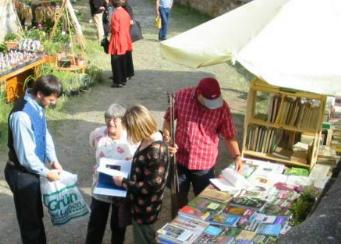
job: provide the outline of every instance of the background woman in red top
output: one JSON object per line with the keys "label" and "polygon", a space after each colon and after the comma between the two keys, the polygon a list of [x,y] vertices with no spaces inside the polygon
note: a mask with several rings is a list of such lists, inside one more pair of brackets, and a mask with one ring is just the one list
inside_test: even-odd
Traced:
{"label": "background woman in red top", "polygon": [[126,84],[127,76],[126,53],[132,51],[132,42],[130,34],[131,19],[127,11],[122,8],[122,2],[119,0],[113,0],[113,5],[115,9],[111,17],[111,26],[110,30],[111,34],[109,46],[108,50],[111,57],[111,61],[113,76],[113,87],[121,87]]}

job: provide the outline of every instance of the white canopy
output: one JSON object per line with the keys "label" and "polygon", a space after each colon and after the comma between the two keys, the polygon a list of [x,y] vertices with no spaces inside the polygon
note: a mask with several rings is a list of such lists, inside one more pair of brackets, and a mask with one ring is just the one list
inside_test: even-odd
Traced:
{"label": "white canopy", "polygon": [[0,42],[2,42],[7,33],[11,32],[15,33],[21,30],[21,26],[19,21],[15,10],[13,5],[13,1],[11,0],[0,0]]}
{"label": "white canopy", "polygon": [[332,95],[341,95],[341,33],[340,29],[341,17],[341,0],[255,0],[247,4],[161,43],[161,51],[163,56],[173,61],[193,67],[201,67],[236,60],[252,73],[273,85],[318,93]]}

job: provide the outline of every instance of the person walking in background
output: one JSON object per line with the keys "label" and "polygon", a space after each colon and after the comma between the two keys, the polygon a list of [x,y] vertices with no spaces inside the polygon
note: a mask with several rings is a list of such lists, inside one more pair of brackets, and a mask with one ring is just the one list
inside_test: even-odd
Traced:
{"label": "person walking in background", "polygon": [[132,221],[133,225],[134,244],[151,244],[156,243],[155,237],[156,233],[153,225],[158,218],[160,212],[169,168],[168,147],[164,142],[161,134],[157,128],[157,124],[150,111],[142,105],[137,105],[128,109],[123,117],[122,122],[128,133],[128,137],[135,143],[140,142],[140,145],[134,155],[130,179],[126,179],[118,176],[114,178],[115,184],[126,188],[132,205],[131,209],[133,217]]}
{"label": "person walking in background", "polygon": [[111,26],[110,28],[111,32],[109,46],[108,50],[111,57],[111,62],[113,77],[113,83],[112,87],[123,87],[126,83],[128,75],[127,68],[127,62],[126,53],[132,50],[132,42],[130,34],[131,19],[127,11],[123,9],[121,0],[114,0],[112,1],[114,8],[115,8],[111,17]]}
{"label": "person walking in background", "polygon": [[173,0],[156,0],[156,15],[161,18],[161,28],[159,31],[159,41],[161,41],[166,40],[168,31],[169,21],[170,12],[173,4]]}
{"label": "person walking in background", "polygon": [[45,109],[50,105],[55,105],[62,92],[61,84],[54,75],[51,75],[39,77],[35,82],[33,88],[27,90],[25,96],[17,101],[9,115],[8,132],[8,136],[9,158],[5,170],[5,178],[13,194],[14,202],[22,240],[23,244],[42,244],[46,243],[46,238],[43,220],[43,210],[41,198],[40,183],[40,176],[47,177],[48,180],[54,181],[59,179],[59,174],[62,168],[56,156],[55,147],[51,136],[47,128],[45,113]]}
{"label": "person walking in background", "polygon": [[[126,230],[126,226],[131,224],[131,220],[130,203],[128,199],[95,194],[92,192],[91,210],[86,239],[86,244],[98,244],[102,243],[110,208],[111,206],[111,218],[110,222],[111,234],[111,244],[123,244]],[[122,126],[121,120],[126,110],[120,104],[111,104],[104,115],[106,126],[99,127],[90,133],[89,139],[90,145],[95,150],[96,164],[96,169],[99,165],[99,160],[103,157],[121,160],[131,160],[138,146],[127,141],[127,131]],[[93,191],[98,181],[98,173],[94,173],[92,191]]]}
{"label": "person walking in background", "polygon": [[90,7],[90,11],[97,29],[97,37],[100,43],[103,40],[104,36],[103,16],[103,14],[104,10],[105,11],[107,5],[106,0],[89,0]]}
{"label": "person walking in background", "polygon": [[[220,87],[218,81],[213,78],[203,78],[196,87],[182,89],[176,92],[175,96],[174,111],[174,117],[176,120],[175,142],[178,147],[176,155],[179,185],[180,194],[178,196],[180,208],[188,203],[188,195],[191,183],[192,185],[194,194],[197,195],[209,185],[209,179],[214,177],[214,167],[217,159],[219,138],[221,136],[224,140],[227,149],[230,153],[236,164],[236,169],[240,171],[242,164],[238,143],[235,137],[236,133],[229,107],[227,103],[222,99]],[[163,134],[165,142],[170,141],[170,113],[169,108],[164,117]]]}
{"label": "person walking in background", "polygon": [[[130,78],[134,76],[134,67],[133,62],[132,51],[127,51],[125,55],[126,63],[127,74],[126,74],[128,79],[132,79]],[[122,7],[126,10],[129,15],[131,19],[131,29],[134,24],[134,15],[133,10],[131,6],[128,2],[128,0],[121,0],[122,4]]]}

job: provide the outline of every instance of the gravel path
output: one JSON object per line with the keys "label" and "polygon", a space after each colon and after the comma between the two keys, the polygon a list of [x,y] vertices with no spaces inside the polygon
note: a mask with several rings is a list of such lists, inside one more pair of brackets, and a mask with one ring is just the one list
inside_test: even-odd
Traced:
{"label": "gravel path", "polygon": [[[49,116],[49,127],[55,142],[59,159],[66,170],[78,174],[80,188],[87,202],[90,203],[91,170],[94,163],[94,157],[88,146],[88,135],[90,131],[103,123],[103,112],[111,103],[116,102],[128,106],[139,103],[148,107],[155,115],[160,126],[162,122],[162,116],[167,106],[166,92],[171,92],[183,87],[195,85],[200,78],[210,75],[214,75],[220,80],[224,96],[230,105],[239,134],[239,138],[241,142],[242,130],[248,83],[245,77],[241,75],[238,69],[226,64],[218,65],[202,69],[192,69],[175,64],[161,58],[157,38],[157,30],[152,27],[154,16],[154,1],[148,0],[130,0],[134,10],[136,19],[141,22],[145,39],[134,44],[134,59],[136,74],[128,83],[126,87],[119,89],[110,88],[109,80],[76,97],[71,98],[65,103],[63,111],[53,116]],[[19,231],[14,209],[13,198],[4,179],[3,171],[7,157],[7,151],[0,151],[0,166],[1,170],[0,177],[0,243],[20,243]],[[45,224],[48,243],[84,243],[88,218],[73,222],[61,227],[54,227],[45,213]],[[205,18],[183,8],[176,8],[172,13],[170,29],[171,36],[184,31],[202,22]],[[94,26],[89,23],[88,0],[80,0],[75,6],[83,13],[81,20],[86,36],[90,39],[95,37]],[[169,193],[167,192],[160,220],[156,226],[160,226],[170,220],[170,202]],[[109,57],[101,54],[93,58],[105,69],[105,77],[110,77]],[[225,167],[230,160],[225,150],[221,150],[218,161],[218,169]],[[126,244],[133,243],[131,227],[129,227],[126,236]],[[108,229],[104,239],[104,243],[110,243],[110,235]]]}

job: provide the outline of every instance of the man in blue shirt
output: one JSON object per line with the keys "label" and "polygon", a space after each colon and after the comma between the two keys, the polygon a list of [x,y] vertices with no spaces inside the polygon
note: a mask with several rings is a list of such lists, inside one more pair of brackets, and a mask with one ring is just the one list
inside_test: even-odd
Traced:
{"label": "man in blue shirt", "polygon": [[169,21],[170,10],[171,10],[173,4],[173,0],[156,0],[156,12],[157,16],[161,18],[161,28],[159,31],[159,41],[161,41],[166,40],[167,36]]}
{"label": "man in blue shirt", "polygon": [[55,105],[62,91],[61,84],[54,75],[42,76],[36,80],[32,89],[28,89],[24,97],[17,101],[9,115],[8,124],[8,138],[9,158],[5,170],[5,178],[13,194],[14,202],[21,234],[22,242],[31,244],[36,243],[42,244],[46,243],[46,239],[43,221],[43,210],[41,197],[39,176],[47,177],[51,182],[59,179],[59,174],[62,168],[57,158],[53,141],[51,136],[47,128],[45,113],[45,109],[50,105]]}

